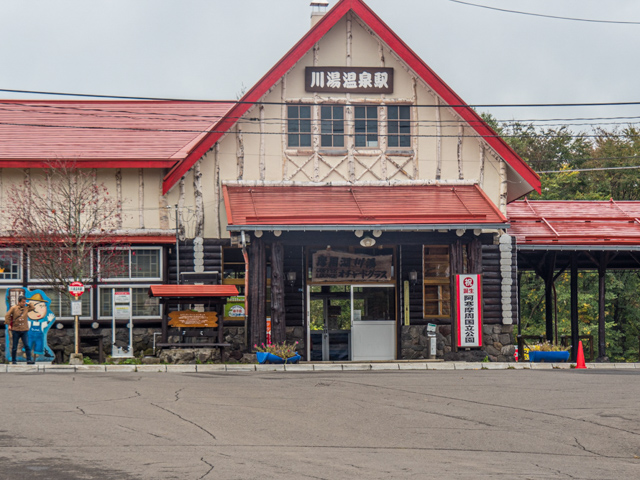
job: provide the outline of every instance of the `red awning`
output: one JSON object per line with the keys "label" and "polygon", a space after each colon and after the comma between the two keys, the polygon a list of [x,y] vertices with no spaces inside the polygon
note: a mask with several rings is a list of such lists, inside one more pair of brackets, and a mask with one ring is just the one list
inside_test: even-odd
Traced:
{"label": "red awning", "polygon": [[239,295],[236,285],[152,285],[149,289],[149,296],[154,297],[226,297]]}
{"label": "red awning", "polygon": [[507,206],[508,216],[511,226],[508,232],[516,237],[518,245],[596,245],[600,246],[615,245],[640,245],[640,202],[592,201],[532,201],[525,200],[513,202]]}
{"label": "red awning", "polygon": [[229,227],[270,227],[286,230],[288,226],[402,226],[415,228],[420,226],[447,225],[503,228],[508,221],[477,185],[443,186],[429,185],[373,186],[239,186],[225,185],[223,189]]}

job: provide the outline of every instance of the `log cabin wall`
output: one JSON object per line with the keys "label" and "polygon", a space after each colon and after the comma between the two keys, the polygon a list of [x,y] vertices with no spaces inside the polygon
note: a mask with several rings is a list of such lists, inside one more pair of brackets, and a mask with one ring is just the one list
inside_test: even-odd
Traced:
{"label": "log cabin wall", "polygon": [[[218,272],[219,276],[219,284],[222,277],[222,247],[229,244],[229,239],[204,239],[202,243],[203,254],[203,270],[205,273],[212,272]],[[187,239],[179,242],[180,267],[179,273],[194,272],[195,264],[194,262],[196,251],[194,239]],[[177,250],[175,245],[166,247],[167,253],[167,279],[166,283],[176,284],[178,271],[177,264]]]}

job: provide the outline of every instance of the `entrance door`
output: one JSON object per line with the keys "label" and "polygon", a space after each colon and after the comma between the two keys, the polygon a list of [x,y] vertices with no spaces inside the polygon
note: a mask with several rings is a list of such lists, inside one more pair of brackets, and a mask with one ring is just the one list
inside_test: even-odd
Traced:
{"label": "entrance door", "polygon": [[393,285],[310,285],[308,289],[309,360],[314,361],[340,361],[357,360],[361,361],[380,360],[394,360],[396,356],[395,289]]}
{"label": "entrance door", "polygon": [[310,287],[309,308],[309,329],[310,361],[350,361],[351,339],[351,301],[348,286],[340,285],[333,286]]}
{"label": "entrance door", "polygon": [[383,360],[395,360],[396,349],[395,326],[395,288],[391,285],[385,286],[351,285],[352,303],[352,360],[356,361]]}

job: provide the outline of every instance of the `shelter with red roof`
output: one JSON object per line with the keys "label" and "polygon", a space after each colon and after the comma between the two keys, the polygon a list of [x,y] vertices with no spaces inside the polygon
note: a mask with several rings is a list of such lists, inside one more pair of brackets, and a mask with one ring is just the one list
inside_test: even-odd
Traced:
{"label": "shelter with red roof", "polygon": [[[113,101],[0,101],[0,162],[4,202],[10,184],[41,175],[52,160],[92,170],[121,204],[122,223],[112,235],[128,246],[128,261],[145,273],[130,272],[126,278],[95,278],[85,322],[105,322],[113,315],[112,294],[122,284],[141,292],[156,284],[205,283],[236,285],[245,297],[245,316],[225,318],[230,335],[248,329],[247,341],[238,340],[230,350],[239,357],[250,352],[250,345],[267,341],[297,340],[305,360],[381,360],[427,358],[507,360],[513,358],[517,310],[516,252],[507,214],[507,205],[541,187],[537,174],[408,46],[361,0],[340,0],[237,102]],[[9,267],[20,262],[13,275],[0,278],[7,288],[30,283],[27,248],[4,234]],[[145,295],[137,295],[133,325],[158,326],[164,313]]]}

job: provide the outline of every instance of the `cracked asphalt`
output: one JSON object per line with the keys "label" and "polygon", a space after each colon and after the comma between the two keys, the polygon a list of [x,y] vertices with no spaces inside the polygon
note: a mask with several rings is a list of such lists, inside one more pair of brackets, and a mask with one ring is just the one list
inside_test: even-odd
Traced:
{"label": "cracked asphalt", "polygon": [[118,479],[380,479],[607,479],[640,478],[640,372],[607,370],[473,370],[466,371],[183,373],[8,373],[0,375],[0,478],[41,480]]}

